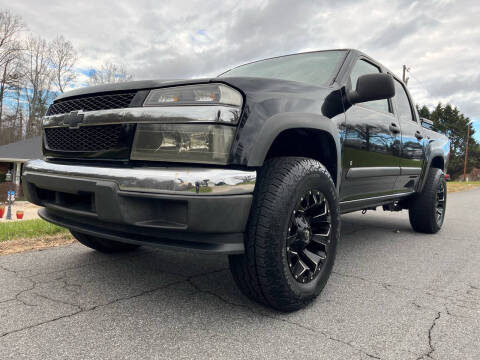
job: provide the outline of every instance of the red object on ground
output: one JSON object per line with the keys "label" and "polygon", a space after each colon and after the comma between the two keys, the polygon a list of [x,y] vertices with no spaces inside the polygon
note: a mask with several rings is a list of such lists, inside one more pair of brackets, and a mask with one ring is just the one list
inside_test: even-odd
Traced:
{"label": "red object on ground", "polygon": [[2,206],[0,208],[0,218],[3,218],[3,216],[5,212],[5,208],[6,207]]}
{"label": "red object on ground", "polygon": [[448,182],[450,179],[450,175],[449,174],[445,174],[445,178]]}
{"label": "red object on ground", "polygon": [[24,211],[18,210],[17,212],[16,210],[16,215],[17,219],[23,219],[24,213]]}

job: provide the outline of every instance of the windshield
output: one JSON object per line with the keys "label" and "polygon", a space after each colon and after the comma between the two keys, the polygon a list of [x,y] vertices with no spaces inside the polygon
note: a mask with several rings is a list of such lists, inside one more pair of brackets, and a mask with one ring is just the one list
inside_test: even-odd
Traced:
{"label": "windshield", "polygon": [[334,50],[330,51],[326,51],[298,54],[285,56],[263,60],[239,66],[228,71],[220,75],[220,77],[258,77],[287,80],[302,82],[314,85],[326,85],[335,74],[334,73],[345,54],[345,50]]}

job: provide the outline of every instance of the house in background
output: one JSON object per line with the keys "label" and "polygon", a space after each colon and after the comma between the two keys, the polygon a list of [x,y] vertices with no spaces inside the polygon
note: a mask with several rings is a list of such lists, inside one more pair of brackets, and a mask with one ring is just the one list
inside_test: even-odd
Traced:
{"label": "house in background", "polygon": [[4,178],[4,176],[9,170],[12,175],[12,182],[17,185],[19,185],[21,180],[22,164],[29,160],[42,158],[42,143],[41,136],[37,136],[32,138],[1,146],[0,147],[0,183]]}

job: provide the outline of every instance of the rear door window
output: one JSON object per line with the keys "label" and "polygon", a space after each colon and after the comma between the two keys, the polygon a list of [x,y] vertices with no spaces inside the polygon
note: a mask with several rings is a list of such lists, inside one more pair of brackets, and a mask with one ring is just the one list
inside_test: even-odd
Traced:
{"label": "rear door window", "polygon": [[402,84],[395,78],[395,99],[397,107],[398,117],[401,123],[402,122],[412,121],[416,122],[416,119],[413,114],[411,104],[406,92]]}

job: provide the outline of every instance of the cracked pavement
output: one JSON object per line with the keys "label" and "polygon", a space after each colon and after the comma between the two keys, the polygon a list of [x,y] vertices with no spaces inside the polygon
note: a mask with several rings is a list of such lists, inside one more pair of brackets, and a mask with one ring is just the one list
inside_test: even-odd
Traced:
{"label": "cracked pavement", "polygon": [[176,253],[145,247],[132,254],[111,256],[100,254],[78,244],[0,257],[0,352],[2,359],[41,358],[55,359],[118,358],[193,359],[202,358],[271,359],[300,357],[310,359],[480,359],[480,347],[480,193],[479,189],[449,195],[446,222],[442,231],[434,236],[414,233],[409,226],[407,213],[368,212],[365,216],[358,213],[343,216],[342,235],[333,274],[320,297],[306,309],[290,314],[281,314],[250,302],[240,294],[232,280],[226,257]]}

